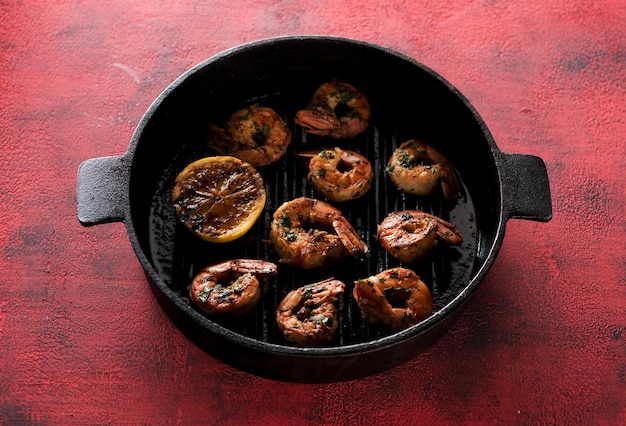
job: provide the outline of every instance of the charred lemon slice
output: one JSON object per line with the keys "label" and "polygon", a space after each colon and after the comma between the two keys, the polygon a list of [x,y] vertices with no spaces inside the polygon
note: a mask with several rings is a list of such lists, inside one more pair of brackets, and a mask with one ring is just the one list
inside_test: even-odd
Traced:
{"label": "charred lemon slice", "polygon": [[189,164],[175,179],[172,197],[177,216],[188,229],[201,238],[207,241],[221,243],[232,241],[244,235],[254,224],[260,215],[265,205],[266,195],[262,178],[252,165],[230,156],[215,156],[201,159]]}

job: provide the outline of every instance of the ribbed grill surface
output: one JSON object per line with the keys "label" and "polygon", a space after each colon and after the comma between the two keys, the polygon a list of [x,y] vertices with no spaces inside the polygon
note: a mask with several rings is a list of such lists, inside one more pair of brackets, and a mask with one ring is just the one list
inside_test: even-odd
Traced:
{"label": "ribbed grill surface", "polygon": [[[308,166],[296,157],[296,152],[338,146],[360,152],[372,162],[375,173],[372,187],[363,198],[345,203],[334,203],[355,228],[370,249],[370,253],[357,261],[350,258],[329,269],[309,271],[279,264],[279,276],[262,281],[262,297],[257,307],[243,318],[236,320],[214,319],[228,329],[260,341],[288,345],[276,327],[274,313],[276,306],[289,291],[300,286],[330,277],[341,279],[346,285],[346,291],[337,302],[339,327],[331,346],[340,346],[372,340],[390,333],[382,327],[371,325],[363,320],[352,294],[354,280],[375,274],[385,269],[401,265],[413,269],[431,289],[435,303],[435,311],[439,310],[452,300],[470,281],[474,267],[478,241],[474,207],[466,188],[462,185],[460,198],[454,205],[446,205],[437,198],[425,199],[404,194],[397,190],[385,174],[385,164],[393,151],[402,141],[393,130],[373,121],[365,133],[349,141],[336,140],[307,135],[297,126],[292,126],[293,140],[284,158],[276,164],[258,170],[264,178],[268,197],[264,212],[248,235],[232,243],[213,244],[202,241],[185,230],[176,220],[170,198],[172,183],[177,173],[187,164],[210,153],[195,143],[183,145],[178,155],[165,170],[153,198],[150,222],[150,251],[152,263],[168,286],[187,302],[188,285],[199,270],[208,265],[235,258],[253,258],[277,262],[268,240],[271,220],[274,212],[283,202],[303,196],[326,200],[315,192],[306,180]],[[432,259],[408,265],[400,263],[385,252],[375,238],[377,226],[389,213],[405,209],[419,209],[439,216],[456,224],[464,238],[464,243],[456,248],[441,243]],[[288,122],[292,122],[290,116],[283,116]]]}

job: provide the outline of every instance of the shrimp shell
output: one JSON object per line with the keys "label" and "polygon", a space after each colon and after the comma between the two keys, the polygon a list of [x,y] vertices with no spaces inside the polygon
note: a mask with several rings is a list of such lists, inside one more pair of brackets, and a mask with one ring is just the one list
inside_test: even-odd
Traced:
{"label": "shrimp shell", "polygon": [[392,268],[365,279],[355,281],[355,286],[353,290],[353,296],[362,312],[364,318],[372,323],[382,323],[394,331],[402,330],[416,324],[431,315],[434,307],[434,303],[429,289],[416,273],[409,269],[403,268]]}
{"label": "shrimp shell", "polygon": [[311,198],[301,197],[284,203],[274,212],[270,233],[270,240],[282,263],[309,269],[327,266],[350,255],[357,258],[368,252],[368,248],[351,225],[338,209],[325,202]]}
{"label": "shrimp shell", "polygon": [[237,259],[223,262],[203,268],[192,281],[189,292],[190,300],[203,312],[212,316],[223,315],[240,316],[250,311],[257,303],[260,298],[260,284],[258,278],[262,278],[276,275],[278,269],[274,263],[251,259]]}
{"label": "shrimp shell", "polygon": [[316,90],[307,108],[297,112],[294,121],[301,126],[309,133],[322,136],[329,136],[335,138],[350,138],[356,136],[366,130],[371,113],[370,105],[365,94],[349,83],[337,81],[332,81],[323,84]]}
{"label": "shrimp shell", "polygon": [[309,284],[292,291],[283,299],[276,310],[276,322],[285,339],[301,346],[316,346],[330,341],[338,326],[337,309],[334,303],[345,288],[345,284],[338,280],[331,278],[314,284]]}
{"label": "shrimp shell", "polygon": [[374,175],[370,161],[362,155],[357,152],[336,147],[332,149],[325,149],[315,153],[303,153],[302,156],[310,156],[308,180],[316,190],[330,200],[336,202],[348,201],[362,197],[370,188]]}
{"label": "shrimp shell", "polygon": [[285,153],[292,138],[291,132],[287,124],[273,109],[254,104],[237,111],[231,115],[230,120],[226,123],[226,128],[222,128],[214,124],[210,124],[208,130],[207,144],[210,148],[219,153],[236,157],[256,167],[266,166],[279,160]]}
{"label": "shrimp shell", "polygon": [[459,184],[457,175],[451,163],[442,154],[429,144],[415,139],[412,139],[401,144],[393,153],[388,162],[386,170],[390,179],[401,191],[420,196],[432,196],[439,187],[441,189],[444,199],[448,201],[454,201],[459,196]]}
{"label": "shrimp shell", "polygon": [[403,210],[389,215],[378,225],[377,234],[379,242],[388,253],[399,260],[408,263],[428,257],[437,244],[438,238],[444,240],[453,245],[461,244],[463,239],[455,225],[435,216],[419,210]]}

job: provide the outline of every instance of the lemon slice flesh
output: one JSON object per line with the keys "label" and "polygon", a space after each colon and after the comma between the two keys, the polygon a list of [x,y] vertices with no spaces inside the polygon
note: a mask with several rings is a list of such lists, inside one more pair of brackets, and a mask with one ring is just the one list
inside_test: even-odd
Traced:
{"label": "lemon slice flesh", "polygon": [[229,242],[241,237],[254,225],[264,208],[266,200],[266,193],[262,178],[253,166],[234,157],[228,156],[215,156],[200,159],[186,166],[176,177],[172,193],[172,198],[177,216],[187,229],[206,241],[220,243]]}

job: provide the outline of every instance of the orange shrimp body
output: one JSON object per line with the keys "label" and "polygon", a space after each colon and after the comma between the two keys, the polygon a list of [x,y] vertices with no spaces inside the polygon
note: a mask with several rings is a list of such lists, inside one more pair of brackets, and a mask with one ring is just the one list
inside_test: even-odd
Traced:
{"label": "orange shrimp body", "polygon": [[455,225],[435,216],[419,210],[405,210],[390,214],[382,221],[377,230],[378,239],[384,249],[391,255],[401,261],[408,263],[428,257],[436,246],[438,237],[454,245],[462,244],[463,239]]}
{"label": "orange shrimp body", "polygon": [[307,108],[297,112],[294,121],[305,129],[308,133],[336,138],[351,138],[361,133],[368,127],[368,123],[371,113],[371,108],[365,95],[349,83],[334,81],[322,84],[315,92]]}
{"label": "orange shrimp body", "polygon": [[250,311],[257,303],[260,298],[260,286],[258,278],[262,278],[276,275],[277,269],[275,264],[261,260],[239,259],[224,262],[204,268],[196,275],[190,287],[189,294],[191,301],[203,312],[209,315],[214,316],[226,314],[232,316],[240,316]]}
{"label": "orange shrimp body", "polygon": [[324,149],[310,159],[308,179],[315,189],[331,201],[340,202],[352,200],[361,197],[369,190],[374,175],[370,161],[362,155],[357,152],[336,147],[332,149]]}
{"label": "orange shrimp body", "polygon": [[344,291],[345,287],[343,282],[331,278],[314,284],[310,284],[292,291],[282,300],[276,311],[276,322],[285,339],[301,346],[316,346],[330,341],[338,326],[337,315],[337,309],[334,303],[339,295]]}
{"label": "orange shrimp body", "polygon": [[349,255],[357,258],[368,252],[368,248],[347,220],[338,209],[322,201],[310,198],[302,197],[284,203],[274,212],[270,233],[270,240],[282,263],[288,264],[306,269],[310,269],[329,265]]}
{"label": "orange shrimp body", "polygon": [[353,296],[357,302],[364,318],[372,323],[382,323],[394,331],[402,330],[416,324],[431,315],[434,307],[434,303],[429,289],[412,270],[404,268],[392,268],[366,279],[356,280],[353,292]]}
{"label": "orange shrimp body", "polygon": [[207,143],[209,147],[218,153],[236,157],[256,167],[266,166],[279,160],[285,153],[287,148],[291,141],[291,132],[287,124],[273,109],[254,104],[235,112],[227,123],[225,129],[213,124],[209,124]]}
{"label": "orange shrimp body", "polygon": [[420,196],[432,196],[440,187],[445,200],[452,201],[458,197],[459,189],[458,179],[451,163],[440,153],[430,145],[416,139],[412,139],[400,145],[393,153],[387,164],[386,170],[390,179],[401,191]]}

